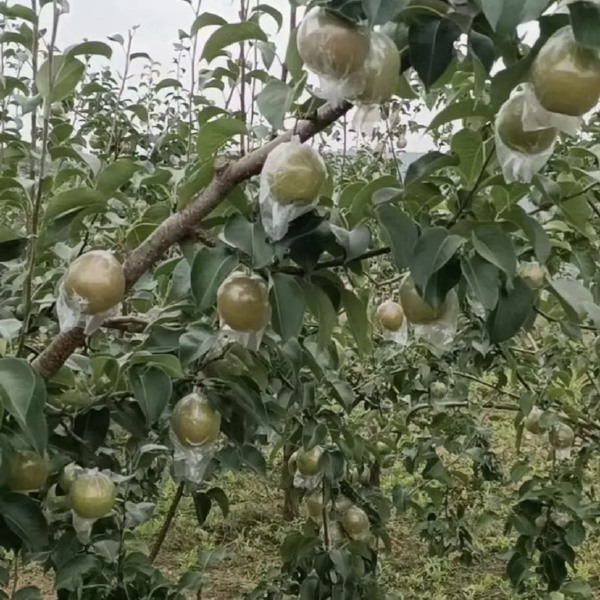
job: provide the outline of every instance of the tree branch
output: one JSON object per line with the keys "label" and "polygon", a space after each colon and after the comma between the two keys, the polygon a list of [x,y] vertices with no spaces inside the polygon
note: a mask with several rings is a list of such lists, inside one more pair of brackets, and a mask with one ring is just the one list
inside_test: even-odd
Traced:
{"label": "tree branch", "polygon": [[[127,288],[129,291],[137,280],[157,262],[170,247],[186,238],[196,235],[201,221],[222,202],[229,192],[238,184],[260,173],[268,154],[278,145],[291,139],[294,132],[289,130],[270,142],[250,153],[233,164],[218,158],[215,162],[215,174],[211,182],[199,196],[185,209],[172,215],[166,220],[139,246],[129,254],[124,265]],[[82,328],[75,328],[59,334],[41,354],[31,364],[45,379],[55,374],[74,351],[85,343],[85,337]],[[326,106],[318,112],[313,119],[299,122],[295,128],[295,132],[302,141],[306,141],[332,124],[351,108],[351,104],[346,102],[340,106],[335,108]]]}

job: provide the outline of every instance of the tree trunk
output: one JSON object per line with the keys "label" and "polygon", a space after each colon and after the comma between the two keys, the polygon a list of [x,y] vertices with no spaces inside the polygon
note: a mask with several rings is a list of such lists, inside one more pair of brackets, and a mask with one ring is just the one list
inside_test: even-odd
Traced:
{"label": "tree trunk", "polygon": [[288,462],[295,449],[293,445],[285,444],[283,451],[283,463],[281,473],[281,488],[284,493],[284,500],[282,517],[284,521],[293,521],[299,514],[299,501],[298,492],[293,486],[293,475],[288,468]]}

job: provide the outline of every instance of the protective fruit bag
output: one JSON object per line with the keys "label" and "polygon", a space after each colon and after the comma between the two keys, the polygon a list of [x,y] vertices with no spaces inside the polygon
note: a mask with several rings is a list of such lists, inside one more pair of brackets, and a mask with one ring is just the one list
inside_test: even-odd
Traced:
{"label": "protective fruit bag", "polygon": [[322,452],[321,448],[317,446],[308,452],[301,449],[293,453],[289,460],[288,467],[293,475],[293,486],[298,489],[305,489],[311,491],[317,489],[321,484],[323,477],[323,473],[319,465]]}
{"label": "protective fruit bag", "polygon": [[410,329],[414,336],[424,341],[438,350],[445,351],[452,347],[457,332],[460,309],[458,297],[454,290],[449,291],[440,307],[432,308],[419,294],[412,278],[409,273],[403,280],[400,287],[400,302],[406,318],[410,325]]}
{"label": "protective fruit bag", "polygon": [[402,307],[397,303],[388,300],[384,302],[378,307],[376,315],[380,326],[382,336],[385,341],[392,342],[401,347],[406,345],[408,341],[408,322],[402,311]]}
{"label": "protective fruit bag", "polygon": [[112,473],[106,470],[100,471],[95,468],[80,470],[71,485],[68,493],[72,514],[72,521],[78,540],[84,543],[89,543],[93,526],[95,522],[111,514],[116,500],[116,489]]}
{"label": "protective fruit bag", "polygon": [[524,119],[527,105],[531,100],[531,86],[527,83],[516,88],[500,109],[496,117],[495,126],[495,142],[497,155],[505,180],[509,183],[517,181],[522,182],[530,182],[534,175],[542,169],[552,155],[558,131],[552,127],[543,129],[531,130],[525,130]]}
{"label": "protective fruit bag", "polygon": [[217,294],[217,307],[222,335],[225,342],[235,342],[251,350],[258,351],[266,328],[270,320],[270,308],[268,298],[268,289],[264,280],[259,275],[247,275],[239,271],[229,276],[219,287]]}
{"label": "protective fruit bag", "polygon": [[70,264],[59,286],[56,307],[61,332],[79,326],[83,327],[86,335],[90,335],[100,328],[105,320],[119,315],[121,303],[125,294],[125,279],[123,268],[111,252],[102,250],[93,250],[78,257]]}
{"label": "protective fruit bag", "polygon": [[173,478],[177,481],[184,481],[196,484],[202,482],[207,469],[214,455],[216,442],[219,436],[221,418],[219,413],[213,409],[207,399],[199,392],[195,391],[180,399],[176,404],[171,415],[170,423],[169,436],[174,448],[173,467]]}
{"label": "protective fruit bag", "polygon": [[357,108],[354,115],[352,125],[359,134],[371,135],[375,126],[381,119],[381,105],[389,101],[392,97],[397,88],[400,75],[400,55],[394,42],[385,33],[372,31],[370,35],[371,40],[369,53],[363,71],[363,86],[361,91],[351,99]]}
{"label": "protective fruit bag", "polygon": [[364,77],[363,68],[368,57],[370,46],[370,37],[368,28],[353,23],[323,8],[316,7],[307,12],[298,30],[297,37],[298,52],[308,69],[319,77],[319,87],[314,94],[324,99],[334,106],[341,104],[346,99],[354,97],[361,92],[364,85]]}
{"label": "protective fruit bag", "polygon": [[530,85],[525,89],[526,97],[523,116],[523,127],[525,131],[535,131],[551,128],[555,128],[570,135],[576,135],[581,125],[583,116],[597,105],[600,98],[600,55],[597,51],[580,45],[576,40],[571,26],[565,26],[550,36],[534,60],[530,72]]}
{"label": "protective fruit bag", "polygon": [[270,238],[275,241],[281,240],[287,232],[291,221],[310,211],[318,204],[320,192],[327,177],[326,165],[320,155],[308,145],[302,144],[299,137],[295,136],[290,141],[281,143],[270,152],[263,167],[260,178],[259,205],[263,227]]}

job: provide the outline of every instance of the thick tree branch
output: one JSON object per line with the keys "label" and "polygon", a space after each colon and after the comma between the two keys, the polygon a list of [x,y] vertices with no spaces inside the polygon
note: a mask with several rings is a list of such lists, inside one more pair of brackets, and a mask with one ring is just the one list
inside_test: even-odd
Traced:
{"label": "thick tree branch", "polygon": [[[275,139],[233,163],[217,159],[215,166],[215,176],[208,186],[188,207],[165,220],[141,245],[130,253],[124,264],[127,286],[130,290],[137,280],[157,262],[169,248],[178,242],[197,234],[201,221],[222,202],[229,192],[238,184],[260,173],[267,156],[276,146],[291,139],[294,131],[289,130]],[[55,374],[74,351],[86,342],[82,328],[75,328],[58,335],[46,349],[31,364],[45,379]],[[313,119],[299,122],[295,128],[295,132],[302,141],[306,141],[332,124],[352,107],[348,102],[336,108],[326,107],[317,112]]]}

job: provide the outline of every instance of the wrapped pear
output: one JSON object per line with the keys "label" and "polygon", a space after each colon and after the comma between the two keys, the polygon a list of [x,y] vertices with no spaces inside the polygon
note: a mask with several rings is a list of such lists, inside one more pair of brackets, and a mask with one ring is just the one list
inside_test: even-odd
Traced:
{"label": "wrapped pear", "polygon": [[495,123],[495,137],[497,154],[506,182],[512,182],[517,181],[530,182],[534,175],[544,167],[553,152],[558,132],[556,128],[552,127],[532,129],[526,127],[527,104],[531,104],[531,86],[523,85],[516,88],[500,109],[497,115]]}
{"label": "wrapped pear", "polygon": [[364,83],[363,69],[368,57],[370,48],[370,39],[369,30],[365,27],[357,25],[340,17],[324,8],[315,7],[307,12],[299,27],[297,35],[297,44],[298,52],[308,69],[319,76],[320,82],[319,94],[334,105],[361,92]]}
{"label": "wrapped pear", "polygon": [[382,329],[384,339],[395,342],[397,345],[402,346],[406,344],[408,337],[408,331],[407,322],[401,305],[388,299],[378,307],[376,313],[377,320]]}
{"label": "wrapped pear", "polygon": [[291,221],[311,210],[318,204],[322,188],[327,178],[327,168],[320,154],[310,146],[302,144],[298,136],[294,136],[289,142],[284,142],[275,147],[268,155],[261,172],[259,196],[259,204],[262,223],[267,234],[272,240],[277,241],[283,238],[287,232]]}
{"label": "wrapped pear", "polygon": [[183,480],[194,483],[201,482],[215,452],[215,443],[220,435],[221,418],[220,414],[212,408],[207,399],[198,392],[192,392],[179,400],[173,409],[170,422],[170,438],[174,447],[174,458],[173,471],[175,480]]}
{"label": "wrapped pear", "polygon": [[95,250],[86,253],[75,259],[69,266],[60,286],[57,301],[57,312],[61,331],[83,325],[86,335],[90,335],[100,327],[105,319],[119,315],[119,307],[125,295],[126,283],[123,267],[110,251]]}
{"label": "wrapped pear", "polygon": [[112,509],[115,503],[116,495],[116,488],[109,476],[96,470],[86,470],[78,475],[72,483],[69,490],[69,502],[74,513],[82,519],[94,520],[106,516]]}

